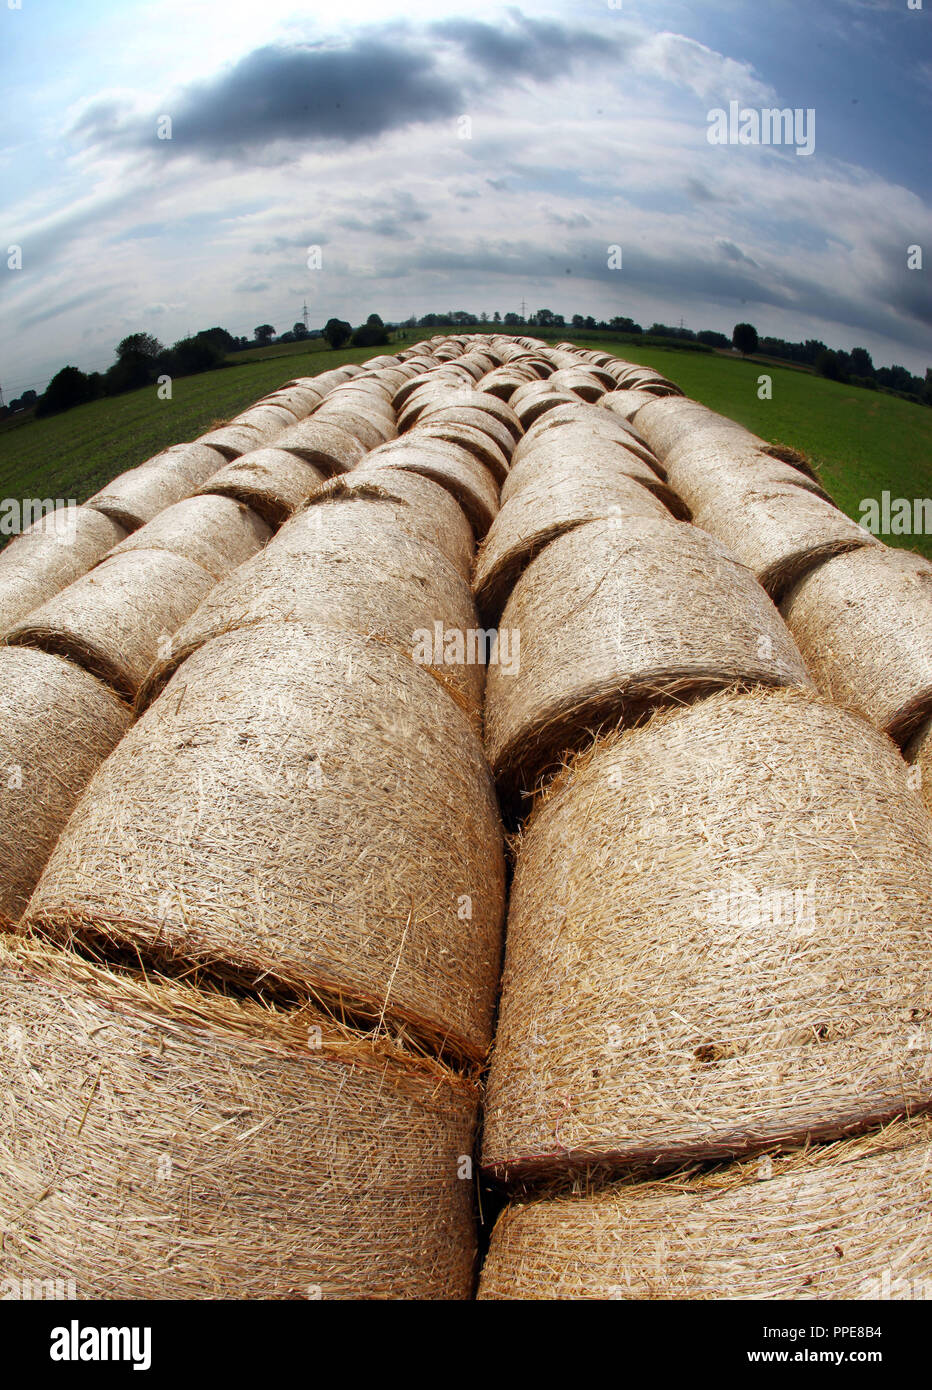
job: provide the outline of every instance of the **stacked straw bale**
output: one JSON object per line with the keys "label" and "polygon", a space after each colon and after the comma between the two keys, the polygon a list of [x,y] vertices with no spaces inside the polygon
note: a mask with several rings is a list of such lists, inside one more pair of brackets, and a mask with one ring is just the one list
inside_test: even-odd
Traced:
{"label": "stacked straw bale", "polygon": [[113,687],[123,697],[131,701],[164,643],[190,615],[215,582],[213,576],[198,563],[170,551],[146,549],[113,556],[48,600],[6,633],[5,641],[65,656]]}
{"label": "stacked straw bale", "polygon": [[926,1116],[897,1122],[874,1134],[712,1170],[684,1173],[660,1181],[615,1183],[601,1190],[514,1203],[499,1217],[482,1273],[480,1300],[572,1299],[657,1300],[830,1300],[927,1299],[932,1295],[932,1261],[926,1236],[932,1191],[932,1123]]}
{"label": "stacked straw bale", "polygon": [[[596,447],[585,471],[581,473],[574,459],[558,450],[532,474],[526,468],[519,491],[512,494],[497,516],[477,556],[474,590],[477,606],[487,620],[497,620],[517,580],[531,562],[551,541],[584,523],[608,518],[669,517],[669,513],[651,489],[629,475],[624,455],[610,447],[600,452]],[[537,455],[529,455],[524,463],[538,462]]]}
{"label": "stacked straw bale", "polygon": [[419,475],[445,488],[460,506],[467,517],[477,538],[484,537],[499,510],[499,486],[491,472],[469,451],[453,442],[422,436],[421,431],[414,431],[398,440],[374,450],[365,459],[366,470],[402,471]]}
{"label": "stacked straw bale", "polygon": [[476,1112],[476,1088],[439,1065],[373,1047],[308,1007],[285,1012],[173,982],[112,971],[26,941],[0,946],[0,1026],[8,1046],[0,1119],[15,1161],[0,1165],[0,1227],[4,1234],[4,1274],[23,1280],[73,1277],[80,1299],[461,1299],[471,1297],[475,1244],[470,1182],[464,1179]]}
{"label": "stacked straw bale", "polygon": [[241,456],[217,471],[200,491],[201,495],[211,494],[233,499],[251,508],[272,528],[276,529],[300,508],[325,478],[325,473],[295,453],[279,448],[265,447]]}
{"label": "stacked straw bale", "polygon": [[85,786],[129,726],[131,717],[128,707],[94,677],[63,658],[27,648],[0,646],[0,929],[7,930],[19,919],[52,849]]}
{"label": "stacked straw bale", "polygon": [[532,790],[542,776],[557,767],[566,751],[580,748],[602,723],[635,719],[656,704],[695,697],[738,681],[779,685],[809,685],[809,678],[793,640],[766,594],[731,553],[700,530],[673,519],[630,514],[581,524],[548,544],[518,579],[502,615],[501,626],[508,634],[520,633],[520,662],[517,668],[491,664],[487,679],[486,748],[502,794],[508,802],[519,792]]}
{"label": "stacked straw bale", "polygon": [[249,507],[223,496],[205,495],[188,498],[167,508],[152,521],[115,547],[110,555],[125,555],[143,551],[165,551],[193,562],[208,572],[215,580],[219,580],[257,553],[271,535],[271,528]]}
{"label": "stacked straw bale", "polygon": [[[323,513],[317,524],[326,527],[328,507],[339,502],[341,512],[352,503],[363,503],[376,499],[384,504],[378,513],[386,526],[419,537],[442,552],[461,576],[468,581],[471,576],[475,549],[475,535],[465,512],[448,489],[420,473],[405,469],[380,467],[373,454],[351,474],[336,477],[318,487],[307,501],[306,508]],[[369,507],[360,507],[360,515],[374,516]]]}
{"label": "stacked straw bale", "polygon": [[[414,655],[418,642],[417,633],[452,630],[464,633],[479,627],[468,584],[438,548],[410,532],[394,530],[389,522],[398,509],[393,500],[374,495],[352,506],[311,507],[289,521],[267,548],[209,592],[150,673],[140,697],[141,706],[150,703],[176,669],[199,647],[225,632],[267,621],[300,621],[347,629],[380,639]],[[478,721],[484,687],[485,665],[445,665],[443,647],[424,664],[445,685],[459,705]]]}
{"label": "stacked straw bale", "polygon": [[835,557],[807,574],[785,599],[782,611],[818,687],[830,700],[859,711],[902,745],[932,713],[932,563],[917,555],[875,544]]}
{"label": "stacked straw bale", "polygon": [[98,772],[45,869],[25,920],[31,927],[64,943],[75,939],[110,951],[128,949],[145,959],[200,963],[248,988],[287,988],[325,999],[336,1011],[410,1027],[464,1057],[481,1058],[489,1041],[505,902],[501,833],[491,781],[473,725],[437,680],[387,642],[331,627],[273,622],[227,632],[191,655]]}
{"label": "stacked straw bale", "polygon": [[520,844],[509,915],[503,997],[487,1101],[484,1162],[496,1174],[553,1176],[577,1169],[619,1170],[725,1157],[851,1134],[932,1102],[932,1052],[913,1046],[916,1021],[929,1018],[932,824],[908,783],[908,769],[887,738],[864,721],[801,690],[723,692],[684,709],[658,713],[645,727],[613,734],[581,755],[540,803]]}
{"label": "stacked straw bale", "polygon": [[19,621],[94,566],[127,535],[127,530],[107,516],[90,507],[75,507],[39,519],[0,552],[0,639]]}
{"label": "stacked straw bale", "polygon": [[191,446],[183,446],[179,451],[169,450],[142,465],[119,476],[87,501],[86,505],[102,513],[129,531],[134,531],[146,524],[167,507],[191,495],[224,463],[222,452],[205,448],[192,452]]}

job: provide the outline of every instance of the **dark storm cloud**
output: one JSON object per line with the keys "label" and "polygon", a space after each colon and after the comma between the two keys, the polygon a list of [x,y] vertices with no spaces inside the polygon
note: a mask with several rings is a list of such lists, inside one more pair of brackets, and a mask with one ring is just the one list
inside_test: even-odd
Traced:
{"label": "dark storm cloud", "polygon": [[579,59],[590,59],[603,62],[611,56],[620,56],[624,50],[622,42],[604,35],[570,28],[557,22],[530,19],[517,11],[511,11],[510,25],[506,28],[468,19],[454,18],[435,23],[430,30],[439,37],[458,43],[468,58],[489,75],[513,77],[517,74],[526,74],[542,80],[552,79],[566,70],[567,65]]}
{"label": "dark storm cloud", "polygon": [[447,120],[462,112],[476,93],[497,86],[504,71],[544,81],[558,80],[576,59],[607,62],[623,53],[623,42],[553,23],[530,20],[514,11],[501,29],[471,20],[451,20],[418,30],[404,24],[370,28],[342,45],[267,46],[259,48],[213,79],[189,87],[172,110],[170,102],[165,111],[172,119],[172,139],[158,139],[156,117],[144,123],[111,98],[89,107],[71,129],[72,135],[87,144],[113,147],[158,149],[169,154],[195,151],[210,156],[237,156],[285,142],[314,140],[350,145],[419,123]]}

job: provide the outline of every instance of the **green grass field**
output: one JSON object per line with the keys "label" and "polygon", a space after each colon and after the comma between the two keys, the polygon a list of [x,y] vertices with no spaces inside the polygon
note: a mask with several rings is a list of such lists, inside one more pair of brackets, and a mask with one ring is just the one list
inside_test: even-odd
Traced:
{"label": "green grass field", "polygon": [[[818,469],[825,485],[848,515],[860,520],[862,500],[888,491],[895,497],[932,497],[932,410],[898,398],[834,383],[809,373],[715,354],[642,347],[586,338],[580,346],[599,348],[629,360],[653,366],[675,381],[688,395],[734,419],[770,441],[788,444],[806,453]],[[175,381],[173,401],[159,402],[154,387],[89,404],[47,420],[11,421],[0,427],[0,497],[47,497],[84,500],[118,473],[137,464],[172,443],[194,438],[217,420],[231,416],[295,375],[312,375],[346,361],[364,361],[390,349],[352,349],[333,352],[314,339],[311,350],[302,345],[277,345],[235,356],[225,369]],[[886,539],[932,557],[932,536],[890,537]],[[773,378],[773,400],[758,400],[758,377],[765,372]]]}

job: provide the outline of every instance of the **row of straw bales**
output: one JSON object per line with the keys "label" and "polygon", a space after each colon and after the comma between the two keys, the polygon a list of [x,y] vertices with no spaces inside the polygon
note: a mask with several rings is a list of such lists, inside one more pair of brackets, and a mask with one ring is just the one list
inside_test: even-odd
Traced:
{"label": "row of straw bales", "polygon": [[[241,445],[261,456],[273,451],[261,443],[294,428],[359,368],[349,367],[292,383],[237,417],[230,428],[246,432],[237,443],[196,441],[171,447],[113,481],[82,506],[41,519],[0,554],[0,701],[7,712],[0,749],[0,842],[4,851],[0,879],[0,923],[12,924],[19,916],[52,847],[90,776],[129,725],[131,706],[153,663],[170,651],[171,638],[215,584],[261,550],[276,527],[330,475],[348,469],[365,457],[364,445],[333,425],[321,426],[311,466],[302,454],[280,451],[283,462],[249,471],[249,455],[236,455]],[[231,484],[230,473],[242,459],[244,474]],[[15,655],[19,648],[44,654],[47,659]],[[68,753],[69,733],[74,735],[75,754]]]}
{"label": "row of straw bales", "polygon": [[770,444],[692,401],[666,400],[647,403],[635,413],[635,423],[662,458],[669,481],[691,508],[694,522],[727,541],[777,601],[819,690],[831,701],[861,714],[892,737],[916,766],[928,807],[932,808],[932,768],[927,753],[932,733],[932,564],[919,555],[889,547],[838,511],[805,458],[795,450]]}
{"label": "row of straw bales", "polygon": [[[255,471],[192,501],[243,507],[241,485],[261,487],[270,505],[251,512],[266,525],[289,516],[273,539],[224,573],[157,652],[137,685],[136,720],[91,780],[51,855],[15,937],[2,950],[3,1002],[19,1051],[4,1104],[18,1164],[2,1178],[4,1245],[14,1274],[38,1279],[67,1264],[83,1297],[469,1297],[476,1263],[471,1150],[478,1105],[476,1070],[488,1047],[499,974],[505,883],[501,822],[479,732],[484,666],[415,653],[416,634],[479,629],[469,583],[474,547],[498,506],[498,479],[482,460],[482,442],[399,439],[391,396],[422,367],[400,354],[353,376],[354,395],[333,389],[310,418],[278,433]],[[317,471],[306,497],[286,464],[270,449]],[[428,365],[470,356],[453,340]],[[67,1142],[67,1172],[55,1166]]]}
{"label": "row of straw bales", "polygon": [[[932,1014],[929,972],[931,826],[908,766],[886,734],[915,732],[924,694],[921,656],[881,697],[877,633],[859,632],[866,661],[858,668],[821,637],[816,593],[800,618],[808,577],[851,572],[837,621],[854,608],[865,577],[886,562],[899,574],[901,598],[926,563],[893,556],[836,509],[804,459],[687,400],[649,371],[581,354],[535,381],[503,368],[493,383],[526,427],[476,568],[475,593],[485,615],[521,638],[520,668],[489,667],[485,714],[486,748],[507,817],[517,824],[503,986],[484,1115],[482,1167],[510,1198],[493,1231],[480,1285],[480,1298],[876,1297],[884,1276],[928,1288],[929,1256],[915,1229],[932,1152],[924,1111],[932,1102],[932,1049],[918,1038]],[[915,627],[889,607],[899,643],[919,647]],[[858,678],[874,693],[874,709],[850,695]]]}

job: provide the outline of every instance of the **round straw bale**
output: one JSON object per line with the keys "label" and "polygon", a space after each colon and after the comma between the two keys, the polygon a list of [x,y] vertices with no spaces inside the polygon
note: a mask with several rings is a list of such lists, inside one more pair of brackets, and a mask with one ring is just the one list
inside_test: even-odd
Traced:
{"label": "round straw bale", "polygon": [[505,402],[509,402],[515,391],[532,380],[539,379],[533,369],[516,364],[494,368],[476,383],[480,390]]}
{"label": "round straw bale", "polygon": [[558,456],[540,477],[531,477],[498,513],[477,555],[474,591],[477,606],[487,621],[497,621],[515,583],[531,561],[553,540],[585,522],[613,517],[632,519],[638,517],[670,518],[664,505],[650,490],[607,461],[581,469],[576,460]]}
{"label": "round straw bale", "polygon": [[[186,455],[165,452],[159,461],[153,460],[114,479],[90,499],[86,505],[105,514],[129,531],[135,531],[150,521],[167,507],[188,497],[214,473]],[[218,467],[222,466],[222,457],[218,458]]]}
{"label": "round straw bale", "polygon": [[0,551],[0,638],[15,624],[95,565],[127,535],[127,529],[95,509],[81,506],[54,513],[37,521]]}
{"label": "round straw bale", "polygon": [[803,691],[761,689],[723,692],[597,742],[556,782],[524,833],[512,891],[503,997],[485,1121],[485,1162],[498,1173],[555,1173],[585,1165],[619,1168],[712,1159],[850,1134],[932,1102],[932,1051],[910,1047],[916,1020],[929,1018],[932,822],[908,784],[908,769],[890,741],[866,722]]}
{"label": "round straw bale", "polygon": [[188,498],[166,509],[152,521],[114,548],[110,555],[119,555],[140,551],[166,551],[193,561],[218,581],[258,552],[272,535],[268,525],[250,508],[225,496],[204,495]]}
{"label": "round straw bale", "polygon": [[140,683],[158,655],[160,647],[190,615],[215,581],[200,564],[165,550],[142,550],[113,556],[57,594],[6,633],[5,641],[65,656],[111,685],[120,695],[133,700]]}
{"label": "round straw bale", "polygon": [[361,416],[389,432],[396,427],[396,414],[390,402],[387,390],[380,391],[377,384],[373,382],[365,388],[356,383],[350,383],[332,392],[327,398],[325,415],[336,409],[345,410]]}
{"label": "round straw bale", "polygon": [[857,710],[902,745],[932,713],[932,562],[910,552],[874,545],[841,555],[811,571],[786,597],[782,611],[818,688],[832,701]]}
{"label": "round straw bale", "polygon": [[226,464],[200,490],[201,495],[217,495],[241,502],[257,513],[272,529],[276,529],[305,502],[310,495],[324,480],[326,474],[293,453],[282,449],[268,447],[256,450]]}
{"label": "round straw bale", "polygon": [[517,413],[523,427],[526,431],[540,418],[550,411],[561,405],[570,405],[576,403],[580,398],[569,392],[560,391],[550,386],[549,381],[540,381],[520,388],[514,393],[510,403]]}
{"label": "round straw bale", "polygon": [[[350,436],[361,445],[364,452],[374,448],[392,438],[398,437],[395,425],[390,426],[373,414],[362,415],[362,407],[352,410],[339,403],[329,404],[326,400],[307,423],[294,428],[309,430],[316,425],[324,427],[331,426]],[[277,447],[292,447],[282,443],[282,437],[277,437],[276,442]]]}
{"label": "round straw bale", "polygon": [[557,473],[563,476],[568,470],[579,476],[593,473],[617,475],[623,473],[654,493],[662,502],[665,509],[682,519],[688,519],[688,511],[681,499],[628,444],[590,431],[588,427],[567,425],[562,429],[550,431],[539,437],[512,469],[502,488],[500,501],[502,505],[514,499],[530,484]]}
{"label": "round straw bale", "polygon": [[666,476],[662,466],[647,446],[641,442],[636,433],[617,417],[594,406],[580,402],[575,406],[561,406],[541,418],[518,443],[514,451],[510,474],[525,457],[544,443],[567,442],[577,440],[610,442],[624,447],[647,465],[655,478]]}
{"label": "round straw bale", "polygon": [[469,1299],[476,1250],[471,1185],[457,1176],[471,1148],[477,1102],[473,1086],[433,1062],[403,1057],[399,1049],[355,1037],[312,1010],[275,1010],[173,982],[113,971],[13,938],[0,951],[0,995],[4,1038],[15,1040],[5,1062],[2,1128],[12,1151],[0,1169],[0,1222],[4,1231],[4,1272],[23,1281],[73,1278],[80,1299]]}
{"label": "round straw bale", "polygon": [[348,471],[357,465],[367,453],[365,447],[347,430],[322,420],[316,415],[282,432],[276,439],[275,449],[293,453],[325,474],[330,475]]}
{"label": "round straw bale", "polygon": [[600,407],[608,409],[625,420],[631,423],[639,409],[658,398],[645,390],[622,388],[606,393],[599,402]]}
{"label": "round straw bale", "polygon": [[727,543],[777,603],[803,575],[831,557],[866,546],[880,544],[872,535],[829,502],[797,485],[771,484],[764,489],[742,488],[726,500],[717,492],[711,502],[693,508],[693,522]]}
{"label": "round straw bale", "polygon": [[491,440],[507,461],[511,458],[515,445],[515,437],[509,429],[489,412],[477,407],[456,405],[438,405],[424,409],[419,419],[419,429],[440,424],[452,426],[455,430],[465,426],[476,429]]}
{"label": "round straw bale", "polygon": [[270,436],[270,432],[251,424],[238,424],[227,422],[200,436],[198,442],[209,446],[217,450],[227,458],[231,459],[260,447],[267,443]]}
{"label": "round straw bale", "polygon": [[321,403],[323,398],[321,394],[315,391],[298,387],[293,387],[275,392],[261,400],[258,404],[263,405],[269,404],[276,405],[280,404],[286,406],[294,416],[297,422],[305,418]]}
{"label": "round straw bale", "polygon": [[342,1016],[393,1019],[463,1058],[481,1059],[488,1044],[497,985],[504,898],[503,842],[494,791],[473,724],[432,676],[386,642],[349,631],[286,622],[227,632],[193,654],[101,768],[51,857],[24,920],[47,934],[139,952],[145,959],[203,963],[244,986],[312,992]]}
{"label": "round straw bale", "polygon": [[349,503],[377,498],[388,505],[379,510],[389,527],[406,531],[439,549],[467,582],[471,579],[475,547],[475,535],[463,509],[447,489],[429,478],[403,469],[370,468],[367,463],[349,474],[336,477],[321,485],[308,499],[307,506],[312,507],[338,502],[344,506]]}
{"label": "round straw bale", "polygon": [[487,470],[498,486],[503,482],[508,473],[510,452],[506,454],[485,429],[466,423],[429,418],[409,432],[409,437],[418,440],[432,440],[451,444],[470,453]]}
{"label": "round straw bale", "polygon": [[145,461],[140,467],[159,466],[167,462],[173,464],[182,464],[190,473],[192,483],[204,481],[225,463],[225,456],[220,451],[198,442],[190,442],[171,446]]}
{"label": "round straw bale", "polygon": [[927,1299],[932,1296],[932,1270],[928,1241],[922,1238],[932,1197],[932,1123],[923,1115],[856,1138],[649,1182],[617,1182],[597,1192],[513,1204],[502,1213],[494,1229],[477,1296],[482,1300],[568,1299],[677,1300],[830,1300]]}
{"label": "round straw bale", "polygon": [[404,470],[421,475],[443,486],[459,504],[467,517],[477,538],[481,539],[486,533],[499,509],[498,488],[488,469],[470,452],[452,443],[428,436],[423,438],[419,431],[371,452],[366,458],[366,469]]}
{"label": "round straw bale", "polygon": [[775,484],[799,487],[831,503],[831,499],[814,477],[777,459],[753,443],[736,442],[728,445],[717,443],[687,451],[681,447],[673,451],[666,460],[667,480],[693,512],[701,507],[725,504],[744,490],[766,491]]}
{"label": "round straw bale", "polygon": [[[567,391],[589,402],[596,402],[605,394],[606,386],[604,382],[599,380],[594,372],[578,366],[573,368],[562,368],[554,373],[549,382],[554,389]],[[609,378],[611,386],[615,384]]]}
{"label": "round straw bale", "polygon": [[[479,625],[468,584],[437,547],[409,531],[399,531],[393,523],[398,506],[375,495],[366,506],[313,506],[296,515],[263,551],[210,591],[175,635],[169,651],[164,649],[140,692],[138,707],[143,709],[158,695],[172,674],[196,650],[222,633],[264,622],[300,622],[344,628],[379,638],[414,658],[420,634],[440,626],[442,632],[475,632]],[[438,654],[431,651],[424,663],[463,709],[477,719],[483,696],[485,671],[484,664],[445,664],[443,643]]]}
{"label": "round straw bale", "polygon": [[441,395],[429,397],[420,415],[424,420],[440,412],[467,409],[470,413],[462,417],[465,423],[474,423],[488,431],[509,457],[515,443],[523,436],[523,429],[517,416],[507,403],[480,390],[464,390],[449,391]]}
{"label": "round straw bale", "polygon": [[25,648],[0,646],[0,911],[0,929],[7,930],[18,920],[52,849],[87,782],[130,725],[131,715],[127,706],[93,676],[61,657]]}
{"label": "round straw bale", "polygon": [[283,429],[297,423],[298,417],[293,411],[280,403],[260,402],[235,417],[231,423],[235,425],[244,425],[258,430],[261,434],[264,442],[268,442]]}
{"label": "round straw bale", "polygon": [[697,529],[673,520],[629,516],[587,523],[549,543],[517,581],[502,618],[502,629],[520,635],[520,662],[489,666],[485,732],[488,754],[504,795],[534,786],[540,776],[558,765],[565,751],[582,746],[592,728],[606,720],[633,719],[655,704],[704,693],[737,681],[785,685],[810,683],[800,656],[776,609],[745,567],[725,548]]}

